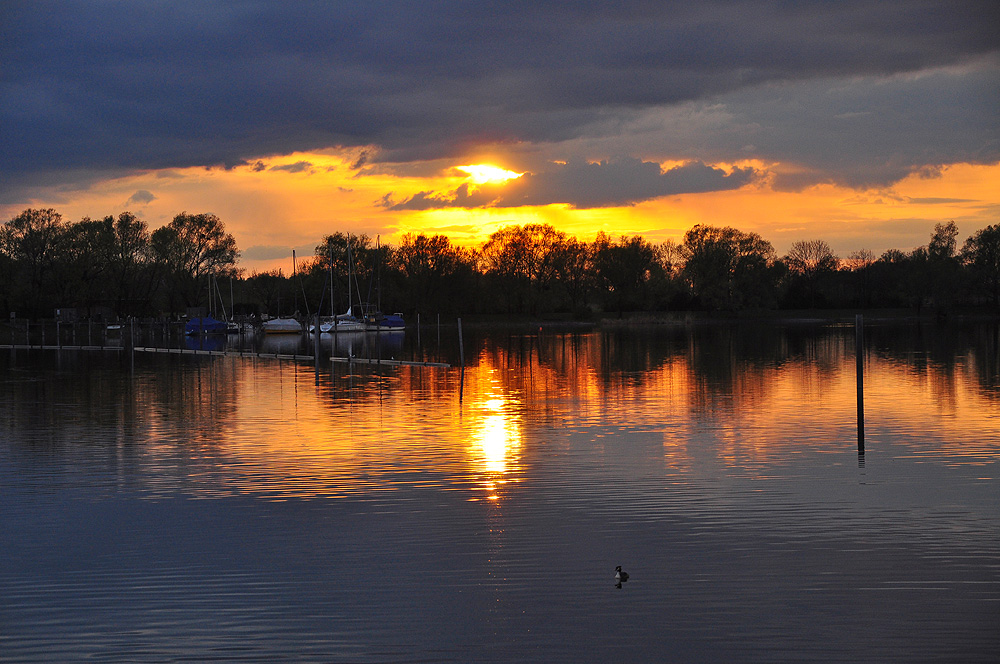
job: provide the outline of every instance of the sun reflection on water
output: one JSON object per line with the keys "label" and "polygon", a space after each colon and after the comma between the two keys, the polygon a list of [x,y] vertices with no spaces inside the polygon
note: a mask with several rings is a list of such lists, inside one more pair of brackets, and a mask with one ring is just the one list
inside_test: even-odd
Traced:
{"label": "sun reflection on water", "polygon": [[520,446],[521,433],[519,420],[512,414],[508,400],[498,397],[493,397],[485,400],[480,407],[480,421],[474,432],[474,439],[476,443],[476,461],[485,472],[502,474],[508,471],[508,465],[512,456]]}

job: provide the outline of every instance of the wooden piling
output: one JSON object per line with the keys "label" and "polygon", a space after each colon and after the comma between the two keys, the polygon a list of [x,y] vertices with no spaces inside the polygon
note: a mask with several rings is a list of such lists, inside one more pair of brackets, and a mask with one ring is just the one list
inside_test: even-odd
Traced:
{"label": "wooden piling", "polygon": [[459,403],[462,403],[464,395],[464,375],[465,371],[464,354],[464,347],[461,317],[457,319],[458,334],[460,357],[460,364],[461,368],[460,379],[460,388]]}
{"label": "wooden piling", "polygon": [[863,385],[864,363],[864,347],[863,316],[859,313],[856,317],[856,368],[857,390],[857,417],[858,449],[859,455],[863,455],[865,446],[864,441],[864,394]]}
{"label": "wooden piling", "polygon": [[320,320],[319,311],[315,316],[314,331],[315,329],[314,338],[314,357],[315,369],[317,384],[319,379],[320,361],[320,337],[321,333],[320,328]]}

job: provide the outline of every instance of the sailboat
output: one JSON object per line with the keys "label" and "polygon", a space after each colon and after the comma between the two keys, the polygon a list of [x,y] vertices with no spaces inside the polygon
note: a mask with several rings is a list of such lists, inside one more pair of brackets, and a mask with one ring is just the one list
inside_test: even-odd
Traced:
{"label": "sailboat", "polygon": [[[288,318],[281,317],[267,320],[263,324],[262,328],[265,333],[270,334],[298,334],[302,332],[302,325],[296,318]],[[292,251],[293,271],[293,279],[296,273],[295,262],[295,250]]]}
{"label": "sailboat", "polygon": [[321,333],[334,333],[357,332],[365,330],[365,324],[356,318],[352,313],[352,308],[349,308],[347,312],[333,317],[333,319],[321,322],[320,327]]}
{"label": "sailboat", "polygon": [[[348,308],[346,313],[336,315],[320,322],[319,328],[321,333],[336,333],[359,332],[364,331],[366,327],[364,322],[353,314],[353,310],[351,284],[353,272],[353,265],[350,242],[350,238],[348,236],[347,252],[348,274],[347,286],[348,296]],[[331,251],[330,264],[330,283],[331,301],[333,290],[332,253]],[[311,325],[309,329],[310,333],[315,333],[315,325]]]}
{"label": "sailboat", "polygon": [[[206,334],[224,334],[231,331],[230,326],[235,324],[230,321],[226,311],[225,304],[218,286],[218,278],[211,274],[208,279],[209,297],[208,314],[188,320],[185,326],[185,335],[194,336]],[[216,319],[215,304],[215,298],[217,294],[222,313],[222,320]]]}
{"label": "sailboat", "polygon": [[[379,332],[392,331],[403,331],[405,328],[405,322],[402,313],[383,314],[381,310],[381,271],[379,268],[376,289],[376,307],[374,312],[369,313],[365,316],[366,330]],[[378,252],[381,257],[380,245],[376,246],[380,248]],[[380,242],[379,237],[376,242]]]}

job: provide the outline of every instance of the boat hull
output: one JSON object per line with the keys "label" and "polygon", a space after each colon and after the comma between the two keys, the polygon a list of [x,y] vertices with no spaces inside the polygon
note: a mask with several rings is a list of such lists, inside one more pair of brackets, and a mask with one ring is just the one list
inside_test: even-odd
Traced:
{"label": "boat hull", "polygon": [[401,331],[405,329],[405,323],[401,314],[391,314],[387,315],[378,315],[371,320],[366,324],[366,328],[371,331]]}
{"label": "boat hull", "polygon": [[296,319],[279,319],[267,320],[263,325],[264,332],[268,334],[302,334],[302,325]]}

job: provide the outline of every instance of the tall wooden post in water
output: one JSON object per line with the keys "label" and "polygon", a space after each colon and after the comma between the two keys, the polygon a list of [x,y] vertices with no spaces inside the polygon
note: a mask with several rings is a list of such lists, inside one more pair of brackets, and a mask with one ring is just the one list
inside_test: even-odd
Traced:
{"label": "tall wooden post in water", "polygon": [[859,455],[863,455],[865,450],[864,441],[864,400],[863,385],[864,363],[864,349],[863,316],[859,314],[856,317],[856,366],[857,388],[857,415],[858,449]]}
{"label": "tall wooden post in water", "polygon": [[461,318],[458,318],[457,322],[461,370],[460,377],[460,397],[459,402],[462,403],[464,392],[464,375],[465,371],[464,358],[464,346],[463,339]]}
{"label": "tall wooden post in water", "polygon": [[319,378],[320,360],[320,352],[321,348],[320,341],[320,336],[321,332],[320,327],[320,316],[318,311],[314,320],[314,360],[316,381],[318,385]]}

